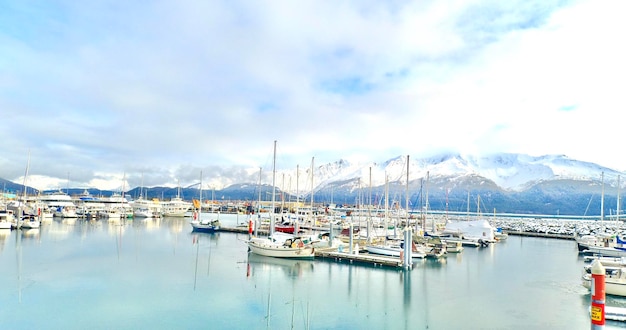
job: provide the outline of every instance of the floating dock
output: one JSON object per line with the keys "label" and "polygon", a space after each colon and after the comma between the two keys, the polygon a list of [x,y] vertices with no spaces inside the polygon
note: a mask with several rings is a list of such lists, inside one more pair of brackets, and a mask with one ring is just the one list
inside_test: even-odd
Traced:
{"label": "floating dock", "polygon": [[338,262],[342,262],[368,264],[377,267],[392,267],[399,268],[404,266],[400,258],[389,257],[364,253],[354,253],[352,254],[343,252],[339,252],[334,249],[331,250],[315,249],[315,257],[317,258],[333,260]]}
{"label": "floating dock", "polygon": [[575,240],[575,237],[573,235],[555,234],[544,233],[532,232],[512,231],[506,230],[502,231],[509,235],[523,236],[532,237],[549,238],[560,239],[571,240]]}

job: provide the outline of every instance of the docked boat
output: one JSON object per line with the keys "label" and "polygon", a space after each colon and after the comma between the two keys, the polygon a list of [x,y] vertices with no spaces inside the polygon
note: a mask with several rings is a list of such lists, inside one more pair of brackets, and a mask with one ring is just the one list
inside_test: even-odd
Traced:
{"label": "docked boat", "polygon": [[162,212],[163,216],[168,217],[184,217],[187,212],[191,209],[192,203],[185,201],[179,197],[175,197],[170,200],[162,203]]}
{"label": "docked boat", "polygon": [[217,219],[211,220],[206,219],[202,220],[194,220],[190,223],[193,229],[193,231],[198,232],[205,232],[212,233],[218,231],[219,231],[221,225],[219,220]]}
{"label": "docked boat", "polygon": [[24,229],[38,229],[40,226],[40,222],[36,217],[32,216],[25,216],[20,220],[20,224],[19,226]]}
{"label": "docked boat", "polygon": [[613,234],[607,233],[600,233],[602,234],[591,235],[587,235],[577,236],[575,239],[577,246],[579,252],[585,252],[585,251],[595,247],[606,247],[604,248],[614,247],[617,243],[617,236]]}
{"label": "docked boat", "polygon": [[446,224],[445,228],[442,232],[442,236],[451,236],[460,238],[467,241],[472,241],[479,244],[480,247],[497,241],[494,227],[486,220],[476,220],[458,221],[448,220]]}
{"label": "docked boat", "polygon": [[593,255],[591,256],[584,256],[584,261],[587,262],[592,262],[596,260],[600,262],[604,266],[619,266],[626,267],[626,257],[608,257],[597,255]]}
{"label": "docked boat", "polygon": [[431,247],[426,252],[426,258],[431,259],[440,259],[446,256],[447,251],[446,250],[446,244],[443,242],[438,238],[431,238],[427,244],[427,246]]}
{"label": "docked boat", "polygon": [[461,241],[449,241],[442,239],[442,241],[445,245],[446,249],[446,253],[461,253],[464,249],[463,245]]}
{"label": "docked boat", "polygon": [[136,218],[156,218],[161,216],[162,206],[158,199],[149,200],[140,198],[131,203],[133,211],[133,216]]}
{"label": "docked boat", "polygon": [[[271,209],[270,210],[270,235],[267,237],[252,237],[246,241],[250,252],[263,256],[283,258],[294,258],[307,259],[314,258],[315,254],[313,243],[309,238],[302,237],[275,231],[275,225],[273,220],[275,188],[274,185],[274,190]],[[275,168],[276,154],[276,141],[274,141],[274,150],[273,163]],[[273,183],[275,179],[275,170],[272,172]]]}
{"label": "docked boat", "polygon": [[122,194],[118,193],[114,193],[108,197],[102,197],[101,200],[105,205],[105,212],[103,215],[103,217],[111,219],[124,218],[133,218],[133,211],[132,207],[126,198]]}
{"label": "docked boat", "polygon": [[[626,296],[626,267],[614,266],[605,266],[605,293],[611,295],[622,296]],[[591,265],[586,265],[583,270],[582,281],[583,286],[591,290],[592,280]]]}
{"label": "docked boat", "polygon": [[71,197],[67,194],[60,191],[55,193],[39,196],[39,201],[48,207],[52,212],[54,217],[67,218],[77,218],[77,208]]}
{"label": "docked boat", "polygon": [[279,223],[275,224],[274,229],[275,227],[275,231],[292,234],[296,233],[295,232],[296,226],[294,222],[290,221],[289,219],[285,219]]}
{"label": "docked boat", "polygon": [[585,254],[592,255],[600,255],[604,257],[626,257],[626,247],[617,246],[609,247],[589,246],[584,252]]}
{"label": "docked boat", "polygon": [[[393,243],[391,244],[369,244],[365,246],[366,250],[370,253],[388,256],[395,257],[401,257],[404,252],[404,247],[400,244]],[[426,257],[426,253],[423,249],[419,249],[413,241],[411,252],[411,259],[422,259]]]}
{"label": "docked boat", "polygon": [[15,220],[15,218],[12,211],[8,210],[0,210],[0,229],[9,229],[9,231],[12,227],[12,225]]}
{"label": "docked boat", "polygon": [[303,238],[294,235],[293,237],[282,240],[270,237],[254,237],[247,241],[247,244],[251,252],[259,255],[271,257],[284,258],[289,258],[312,259],[315,255],[314,248],[310,242],[306,242]]}

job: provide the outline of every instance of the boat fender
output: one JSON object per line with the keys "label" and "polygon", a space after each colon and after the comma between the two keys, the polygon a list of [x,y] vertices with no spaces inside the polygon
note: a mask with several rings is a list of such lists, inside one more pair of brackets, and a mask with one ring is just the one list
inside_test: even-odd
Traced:
{"label": "boat fender", "polygon": [[303,246],[304,248],[304,244],[301,240],[298,245],[298,247],[302,248]]}

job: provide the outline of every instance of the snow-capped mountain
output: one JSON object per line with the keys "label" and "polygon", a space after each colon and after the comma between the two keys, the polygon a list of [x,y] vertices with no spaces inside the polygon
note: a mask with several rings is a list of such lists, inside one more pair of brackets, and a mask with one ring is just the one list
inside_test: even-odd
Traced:
{"label": "snow-capped mountain", "polygon": [[[617,185],[621,172],[592,163],[571,159],[562,155],[548,155],[536,157],[522,154],[499,153],[487,156],[471,156],[455,154],[445,154],[424,158],[409,157],[407,167],[407,156],[400,156],[381,162],[355,163],[345,160],[319,165],[312,163],[310,168],[277,169],[275,180],[276,199],[296,201],[296,195],[303,201],[352,205],[364,203],[369,203],[380,206],[386,200],[396,205],[408,203],[413,210],[428,204],[428,209],[464,212],[480,208],[480,212],[490,213],[494,212],[555,215],[599,215],[602,208],[605,215],[624,214],[624,210],[617,211],[617,206],[625,204],[619,202],[622,184]],[[260,179],[258,169],[238,169],[234,171],[214,171],[213,177],[205,177],[213,187],[210,197],[221,200],[265,200],[273,195],[272,173],[264,170]],[[149,198],[165,198],[176,196],[178,189],[170,187],[150,187]],[[199,198],[199,188],[195,185],[181,190],[184,198]],[[22,191],[21,185],[12,183],[14,188],[7,184],[7,189]],[[136,187],[126,193],[135,197],[141,188]],[[77,194],[83,192],[82,188],[71,192]],[[97,189],[89,193],[102,194]]]}
{"label": "snow-capped mountain", "polygon": [[[556,180],[600,181],[603,174],[605,184],[615,186],[620,172],[592,163],[570,159],[563,155],[548,155],[536,157],[522,154],[499,153],[487,156],[464,156],[457,154],[444,154],[432,157],[415,159],[409,157],[408,176],[410,182],[419,181],[448,182],[451,187],[458,181],[470,178],[482,178],[492,182],[501,189],[507,191],[518,192],[526,190],[541,182]],[[407,176],[407,156],[399,156],[380,163],[351,163],[345,160],[340,160],[332,163],[316,166],[313,177],[310,176],[310,169],[298,174],[293,170],[279,171],[277,175],[290,178],[298,178],[298,190],[300,194],[310,192],[313,186],[315,191],[331,186],[341,185],[353,189],[384,186],[386,182],[397,184],[406,184]],[[277,181],[282,190],[292,193],[296,193],[295,179],[288,187]]]}

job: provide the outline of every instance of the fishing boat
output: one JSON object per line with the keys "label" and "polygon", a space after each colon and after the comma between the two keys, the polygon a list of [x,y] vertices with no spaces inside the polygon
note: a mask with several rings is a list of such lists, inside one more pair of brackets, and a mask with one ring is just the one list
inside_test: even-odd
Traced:
{"label": "fishing boat", "polygon": [[305,259],[314,258],[315,254],[314,247],[311,241],[302,237],[292,235],[275,231],[275,222],[274,218],[275,202],[275,181],[276,141],[274,141],[273,171],[272,176],[273,193],[272,196],[272,206],[270,210],[270,229],[268,237],[252,237],[246,241],[250,252],[264,256],[282,258],[298,258]]}

